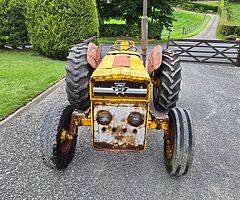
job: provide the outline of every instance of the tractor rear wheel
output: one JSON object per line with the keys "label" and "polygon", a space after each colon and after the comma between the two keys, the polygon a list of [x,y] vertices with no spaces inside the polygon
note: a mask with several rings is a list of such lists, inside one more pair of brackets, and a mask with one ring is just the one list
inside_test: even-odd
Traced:
{"label": "tractor rear wheel", "polygon": [[181,176],[186,174],[192,165],[195,141],[194,134],[192,129],[192,125],[190,115],[186,110],[178,108],[174,108],[176,109],[171,109],[168,114],[170,126],[170,136],[169,138],[165,138],[164,145],[164,154],[166,167],[170,175]]}
{"label": "tractor rear wheel", "polygon": [[154,107],[159,110],[161,111],[165,111],[175,107],[179,97],[181,82],[182,78],[181,77],[181,72],[180,59],[178,54],[173,51],[169,50],[165,50],[164,52],[163,50],[163,60],[161,65],[159,69],[155,72],[154,76],[155,82],[153,89],[153,99]]}
{"label": "tractor rear wheel", "polygon": [[70,124],[71,120],[71,116],[74,110],[74,108],[70,105],[64,108],[60,103],[58,106],[54,105],[48,112],[45,117],[45,119],[41,128],[41,133],[40,137],[41,141],[41,146],[42,158],[45,165],[51,168],[61,169],[65,169],[70,163],[74,157],[77,140],[77,127],[74,131],[74,134],[69,134]]}
{"label": "tractor rear wheel", "polygon": [[68,99],[70,103],[75,109],[85,111],[90,107],[89,86],[89,81],[93,70],[92,69],[87,61],[87,55],[88,45],[84,43],[72,47],[69,51],[69,56],[67,57],[66,78],[66,90],[68,97]]}

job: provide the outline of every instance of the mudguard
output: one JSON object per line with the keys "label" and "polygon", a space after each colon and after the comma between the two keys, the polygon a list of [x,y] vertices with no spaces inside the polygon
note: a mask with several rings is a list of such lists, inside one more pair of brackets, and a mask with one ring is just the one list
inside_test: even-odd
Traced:
{"label": "mudguard", "polygon": [[151,53],[149,57],[148,66],[148,73],[151,75],[153,71],[157,70],[160,66],[162,62],[162,47],[159,45],[155,47],[154,48]]}
{"label": "mudguard", "polygon": [[101,57],[100,53],[101,54],[99,49],[94,43],[90,42],[88,46],[87,55],[87,60],[90,66],[95,69],[97,68],[101,61]]}

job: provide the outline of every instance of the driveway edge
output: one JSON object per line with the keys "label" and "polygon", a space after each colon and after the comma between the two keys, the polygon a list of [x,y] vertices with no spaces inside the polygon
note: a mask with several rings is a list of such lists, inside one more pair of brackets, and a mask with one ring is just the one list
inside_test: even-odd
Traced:
{"label": "driveway edge", "polygon": [[18,116],[22,114],[30,109],[35,105],[37,104],[44,99],[53,92],[57,89],[65,82],[65,78],[64,78],[60,80],[60,81],[53,85],[42,93],[33,99],[28,103],[24,106],[20,108],[12,114],[10,115],[6,118],[1,121],[0,122],[0,126],[1,126]]}

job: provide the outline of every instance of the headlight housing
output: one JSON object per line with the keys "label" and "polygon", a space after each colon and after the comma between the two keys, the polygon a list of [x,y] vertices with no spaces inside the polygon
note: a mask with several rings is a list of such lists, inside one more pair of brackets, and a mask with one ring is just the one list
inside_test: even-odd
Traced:
{"label": "headlight housing", "polygon": [[108,125],[110,124],[112,120],[112,116],[110,112],[105,110],[100,110],[102,111],[98,111],[96,120],[97,120],[98,123],[102,125]]}
{"label": "headlight housing", "polygon": [[137,112],[131,112],[128,117],[127,120],[129,124],[135,127],[137,127],[143,124],[144,122],[144,117],[141,113]]}

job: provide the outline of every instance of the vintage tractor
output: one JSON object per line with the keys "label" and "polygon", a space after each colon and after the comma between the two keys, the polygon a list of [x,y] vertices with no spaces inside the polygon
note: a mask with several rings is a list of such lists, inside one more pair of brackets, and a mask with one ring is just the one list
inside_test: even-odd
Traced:
{"label": "vintage tractor", "polygon": [[[179,96],[181,80],[181,73],[180,60],[178,56],[175,52],[168,50],[162,51],[161,46],[155,47],[149,57],[148,66],[146,70],[147,24],[146,10],[145,9],[143,20],[143,33],[142,46],[143,52],[142,57],[137,51],[137,49],[133,41],[116,41],[105,57],[101,60],[100,51],[98,47],[89,40],[87,40],[71,48],[69,53],[66,70],[66,90],[70,104],[64,109],[60,106],[53,107],[46,116],[42,129],[41,135],[42,151],[42,157],[45,164],[50,167],[60,169],[66,168],[70,163],[74,156],[78,133],[78,126],[90,126],[92,130],[92,147],[98,150],[115,151],[144,151],[146,148],[146,141],[148,129],[153,129],[162,130],[164,134],[164,154],[166,166],[170,175],[180,176],[186,174],[192,163],[193,158],[194,138],[190,116],[187,110],[175,107]],[[153,101],[154,105],[158,110],[165,111],[165,117],[156,117],[150,110],[150,106],[152,90],[153,88]],[[55,121],[49,125],[49,121]]]}

